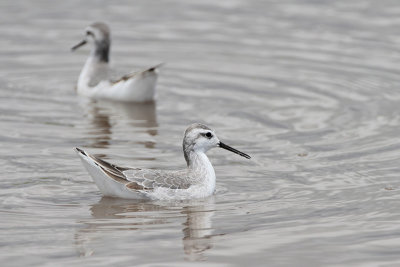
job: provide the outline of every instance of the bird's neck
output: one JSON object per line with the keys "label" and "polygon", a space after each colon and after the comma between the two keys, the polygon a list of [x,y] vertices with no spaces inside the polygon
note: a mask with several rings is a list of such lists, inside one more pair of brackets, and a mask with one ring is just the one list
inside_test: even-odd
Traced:
{"label": "bird's neck", "polygon": [[209,190],[213,192],[215,189],[215,184],[216,178],[214,169],[206,154],[203,152],[198,152],[190,151],[188,157],[188,167],[202,182],[203,183],[209,187]]}
{"label": "bird's neck", "polygon": [[91,56],[97,59],[99,62],[108,63],[109,61],[110,42],[108,41],[103,41],[101,42],[97,42],[93,48],[91,52]]}
{"label": "bird's neck", "polygon": [[107,80],[109,77],[108,50],[106,58],[102,53],[96,51],[99,49],[97,47],[92,50],[80,74],[78,83],[78,87],[91,87],[96,85],[99,81],[103,80]]}

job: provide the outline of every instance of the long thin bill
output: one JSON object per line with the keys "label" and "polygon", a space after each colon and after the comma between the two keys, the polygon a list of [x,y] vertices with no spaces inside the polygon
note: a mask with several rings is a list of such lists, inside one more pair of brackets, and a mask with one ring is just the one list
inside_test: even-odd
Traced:
{"label": "long thin bill", "polygon": [[72,52],[73,51],[82,46],[86,44],[88,42],[85,40],[83,40],[76,45],[71,48]]}
{"label": "long thin bill", "polygon": [[252,158],[248,155],[227,145],[221,142],[219,143],[219,147],[220,147],[224,149],[228,150],[235,153],[248,159]]}

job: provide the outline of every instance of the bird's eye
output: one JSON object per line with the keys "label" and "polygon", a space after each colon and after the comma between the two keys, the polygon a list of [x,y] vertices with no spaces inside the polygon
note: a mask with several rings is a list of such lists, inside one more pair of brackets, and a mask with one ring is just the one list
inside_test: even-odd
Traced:
{"label": "bird's eye", "polygon": [[210,133],[212,132],[208,132],[204,135],[208,138],[212,138],[214,136]]}
{"label": "bird's eye", "polygon": [[86,35],[92,35],[94,34],[90,31],[86,31]]}

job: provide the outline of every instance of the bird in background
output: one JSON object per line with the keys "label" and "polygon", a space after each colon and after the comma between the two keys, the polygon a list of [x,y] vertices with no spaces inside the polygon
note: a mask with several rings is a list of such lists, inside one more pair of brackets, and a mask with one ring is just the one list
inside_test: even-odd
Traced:
{"label": "bird in background", "polygon": [[109,27],[105,23],[97,22],[86,27],[84,39],[70,49],[74,51],[80,47],[88,43],[91,45],[91,50],[78,79],[77,90],[78,94],[97,99],[107,99],[116,101],[133,102],[150,102],[155,100],[156,86],[158,75],[158,69],[162,64],[157,65],[141,71],[125,75],[118,79],[114,80],[110,80],[110,70],[109,63],[111,39]]}

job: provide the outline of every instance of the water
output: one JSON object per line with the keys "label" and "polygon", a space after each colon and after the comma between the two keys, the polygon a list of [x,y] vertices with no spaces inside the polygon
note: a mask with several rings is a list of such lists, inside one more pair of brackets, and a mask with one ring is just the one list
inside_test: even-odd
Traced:
{"label": "water", "polygon": [[[399,4],[396,0],[312,1],[244,1],[97,1],[15,1],[3,0],[0,4],[0,151],[1,178],[0,183],[0,261],[2,266],[191,266],[210,264],[216,266],[395,266],[400,265],[399,157],[400,95]],[[209,199],[174,203],[140,202],[103,198],[71,148],[78,146],[121,165],[173,169],[185,167],[180,144],[185,127],[192,122],[203,122],[215,128],[221,140],[251,155],[250,161],[216,148],[208,154],[217,173],[217,194]],[[74,86],[88,52],[87,48],[71,55],[69,48],[81,39],[85,25],[98,20],[108,21],[113,32],[112,60],[116,69],[122,73],[165,62],[158,84],[158,101],[153,105],[126,105],[104,102],[92,103],[76,96]]]}

